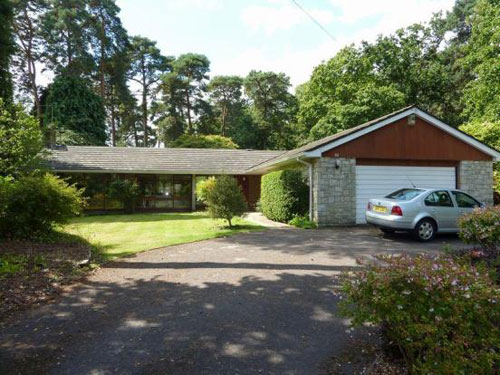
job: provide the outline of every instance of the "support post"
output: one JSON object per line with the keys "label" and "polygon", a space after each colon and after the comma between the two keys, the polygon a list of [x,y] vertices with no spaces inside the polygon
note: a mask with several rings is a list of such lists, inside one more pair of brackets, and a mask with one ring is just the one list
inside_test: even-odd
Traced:
{"label": "support post", "polygon": [[192,211],[196,211],[196,175],[193,174],[192,177],[192,198],[191,207]]}
{"label": "support post", "polygon": [[295,159],[300,163],[307,166],[308,168],[309,188],[309,220],[313,221],[313,164],[300,159],[300,158]]}

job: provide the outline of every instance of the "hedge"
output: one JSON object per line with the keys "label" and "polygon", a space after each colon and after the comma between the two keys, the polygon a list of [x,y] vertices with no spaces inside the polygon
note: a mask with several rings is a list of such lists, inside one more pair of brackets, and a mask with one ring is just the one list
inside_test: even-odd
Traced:
{"label": "hedge", "polygon": [[285,170],[270,173],[262,177],[261,190],[261,205],[262,213],[268,218],[275,221],[283,222],[287,222],[297,215],[305,215],[308,211],[308,194],[309,188],[305,181],[303,174],[298,170]]}

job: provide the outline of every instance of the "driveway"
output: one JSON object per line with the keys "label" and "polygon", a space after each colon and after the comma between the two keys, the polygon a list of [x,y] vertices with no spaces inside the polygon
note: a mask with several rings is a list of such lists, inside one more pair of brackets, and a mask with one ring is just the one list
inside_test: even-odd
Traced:
{"label": "driveway", "polygon": [[342,350],[351,340],[345,320],[337,316],[334,276],[343,270],[356,267],[355,257],[369,257],[378,252],[398,252],[439,251],[446,243],[461,246],[456,236],[439,237],[437,241],[424,245],[411,241],[404,235],[384,238],[372,229],[356,227],[308,231],[293,229],[276,229],[153,250],[109,264],[84,282],[67,291],[59,302],[22,314],[0,333],[0,373],[9,374],[196,374],[316,374],[330,356]]}

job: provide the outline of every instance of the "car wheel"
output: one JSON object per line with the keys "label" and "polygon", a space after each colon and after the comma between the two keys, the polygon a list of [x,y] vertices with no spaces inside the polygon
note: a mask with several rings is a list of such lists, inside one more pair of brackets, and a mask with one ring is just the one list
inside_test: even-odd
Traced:
{"label": "car wheel", "polygon": [[413,232],[415,238],[420,241],[423,242],[431,241],[435,236],[436,232],[436,226],[434,222],[432,220],[428,219],[423,219],[417,223]]}

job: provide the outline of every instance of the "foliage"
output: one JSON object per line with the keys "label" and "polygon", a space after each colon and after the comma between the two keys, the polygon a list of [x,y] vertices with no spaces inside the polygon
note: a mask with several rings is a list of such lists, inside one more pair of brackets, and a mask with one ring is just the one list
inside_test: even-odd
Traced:
{"label": "foliage", "polygon": [[106,132],[105,121],[106,115],[102,98],[94,93],[89,80],[68,75],[63,74],[56,77],[53,83],[49,86],[44,117],[44,122],[48,127],[52,124],[56,143],[58,134],[67,130],[78,136],[72,140],[67,138],[68,144],[89,145],[104,145],[107,137]]}
{"label": "foliage", "polygon": [[498,121],[500,117],[500,31],[500,0],[479,0],[476,6],[474,15],[472,17],[472,27],[470,40],[468,46],[468,53],[465,59],[467,65],[471,67],[475,78],[469,82],[465,91],[466,112],[472,120]]}
{"label": "foliage", "polygon": [[262,177],[261,188],[261,205],[263,214],[269,219],[281,222],[288,222],[296,215],[303,215],[307,213],[308,209],[308,193],[309,189],[305,181],[302,173],[298,170],[284,170],[270,173]]}
{"label": "foliage", "polygon": [[213,177],[199,183],[197,192],[200,199],[206,206],[211,217],[215,218],[219,218],[227,220],[229,227],[232,228],[232,221],[233,217],[242,215],[247,210],[247,205],[242,191],[235,178],[227,175],[221,175],[223,176]]}
{"label": "foliage", "polygon": [[377,258],[386,264],[370,264],[367,269],[346,277],[343,287],[346,298],[341,305],[343,315],[352,319],[352,325],[357,326],[365,323],[380,324],[387,339],[400,350],[412,374],[493,374],[500,363],[500,327],[498,323],[500,319],[500,290],[485,268],[472,266],[469,262],[460,262],[444,256],[434,257],[423,255],[412,257],[407,255],[397,256],[384,255]]}
{"label": "foliage", "polygon": [[87,2],[84,0],[74,0],[70,1],[62,0],[49,0],[50,7],[44,13],[42,17],[41,35],[45,42],[44,51],[44,61],[57,75],[64,71],[76,77],[83,75],[88,77],[94,69],[94,61],[91,54],[90,47],[91,36],[90,19],[90,15],[86,6]]}
{"label": "foliage", "polygon": [[242,97],[242,91],[243,81],[241,77],[235,76],[215,76],[208,84],[207,89],[211,100],[218,111],[220,120],[220,135],[225,136],[229,129],[233,129],[239,113],[243,104]]}
{"label": "foliage", "polygon": [[303,229],[313,229],[317,228],[317,223],[315,222],[310,220],[308,216],[304,215],[296,215],[287,223],[290,225]]}
{"label": "foliage", "polygon": [[233,142],[230,138],[218,135],[194,135],[184,134],[169,144],[169,147],[188,148],[203,148],[226,149],[237,149],[238,145]]}
{"label": "foliage", "polygon": [[[460,130],[464,131],[465,133],[469,134],[490,146],[500,151],[500,121],[482,121],[476,120],[460,126]],[[495,188],[496,192],[500,193],[500,163],[497,162],[494,166],[495,170],[494,171]]]}
{"label": "foliage", "polygon": [[12,55],[14,51],[13,44],[12,26],[13,16],[13,8],[10,0],[0,0],[0,99],[2,99],[6,102],[11,102],[13,92],[12,79],[10,71],[10,66]]}
{"label": "foliage", "polygon": [[137,198],[140,196],[140,188],[138,184],[134,181],[121,179],[116,179],[109,184],[109,189],[108,194],[111,199],[115,199],[123,203],[123,206],[126,213],[133,213],[135,210]]}
{"label": "foliage", "polygon": [[40,162],[44,145],[42,135],[37,122],[33,117],[25,113],[23,109],[20,105],[11,105],[7,107],[0,98],[0,176],[9,176],[17,177],[33,173],[40,168]]}
{"label": "foliage", "polygon": [[35,255],[29,257],[25,255],[9,254],[0,255],[0,278],[12,276],[28,269],[35,271],[38,271],[46,266],[46,261],[42,255]]}
{"label": "foliage", "polygon": [[46,174],[40,177],[22,177],[16,180],[4,178],[0,180],[0,237],[7,238],[23,238],[27,239],[46,236],[52,231],[54,225],[66,222],[70,217],[80,214],[85,202],[82,197],[83,191],[77,189],[54,175]]}
{"label": "foliage", "polygon": [[460,218],[458,223],[459,227],[459,236],[465,243],[474,244],[478,244],[481,246],[488,257],[495,258],[500,254],[500,206],[493,207],[479,208],[470,213],[465,215]]}
{"label": "foliage", "polygon": [[287,149],[295,146],[295,137],[294,133],[295,117],[297,109],[297,102],[295,97],[289,93],[289,88],[291,87],[290,78],[283,73],[266,72],[258,71],[251,71],[244,80],[244,84],[245,92],[249,99],[251,104],[250,111],[252,118],[258,129],[257,149]]}

